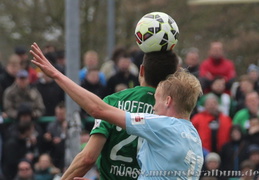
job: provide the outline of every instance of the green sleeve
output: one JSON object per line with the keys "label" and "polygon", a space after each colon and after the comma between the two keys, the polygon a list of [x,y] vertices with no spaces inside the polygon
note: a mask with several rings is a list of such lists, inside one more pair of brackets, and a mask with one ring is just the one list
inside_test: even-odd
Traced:
{"label": "green sleeve", "polygon": [[[103,120],[99,119],[95,119],[95,123],[93,128],[90,134],[90,135],[95,134],[102,134],[107,138],[109,137],[111,130],[114,125],[111,124]],[[117,102],[114,100],[109,96],[108,96],[102,100],[104,101],[104,102],[113,106],[115,106],[114,102]]]}

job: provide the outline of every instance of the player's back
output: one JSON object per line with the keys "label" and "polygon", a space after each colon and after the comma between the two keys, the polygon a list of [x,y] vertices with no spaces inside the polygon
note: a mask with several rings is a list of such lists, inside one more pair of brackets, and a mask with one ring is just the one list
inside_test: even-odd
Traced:
{"label": "player's back", "polygon": [[[98,161],[101,179],[113,180],[120,179],[137,179],[139,172],[139,167],[138,163],[136,159],[137,153],[142,143],[142,139],[136,136],[127,134],[126,131],[119,127],[104,121],[96,120],[96,123],[91,133],[92,134],[100,133],[104,135],[107,139]],[[104,98],[105,102],[111,105],[130,112],[137,113],[153,113],[153,106],[155,102],[154,98],[155,88],[138,86],[137,87],[130,89],[125,90],[111,95]]]}
{"label": "player's back", "polygon": [[141,179],[168,179],[172,180],[183,179],[188,179],[190,176],[193,179],[199,179],[199,175],[203,164],[203,158],[201,141],[198,133],[190,121],[171,117],[162,116],[146,114],[142,119],[145,119],[145,123],[134,128],[132,128],[134,125],[131,126],[130,123],[127,123],[127,129],[129,133],[135,134],[145,139],[138,156],[139,163],[141,167]]}

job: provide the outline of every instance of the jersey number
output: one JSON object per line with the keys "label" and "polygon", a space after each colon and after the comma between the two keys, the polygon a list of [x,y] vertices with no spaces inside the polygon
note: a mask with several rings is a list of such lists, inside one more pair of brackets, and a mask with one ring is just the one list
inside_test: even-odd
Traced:
{"label": "jersey number", "polygon": [[[132,157],[128,157],[120,155],[118,155],[118,152],[125,146],[133,142],[137,137],[138,136],[130,135],[129,137],[121,141],[112,148],[110,156],[110,159],[116,161],[120,160],[121,161],[127,162],[129,163],[133,161],[133,158]],[[137,147],[137,151],[138,151],[142,143],[143,139],[139,137],[138,140]],[[116,127],[116,128],[118,131],[122,129],[120,127]]]}
{"label": "jersey number", "polygon": [[[189,165],[188,174],[189,179],[190,177],[199,175],[200,172],[196,172],[194,171],[197,170],[199,170],[200,171],[203,163],[203,158],[201,156],[197,156],[193,151],[189,150],[186,155],[184,161],[186,163]],[[195,169],[196,165],[198,167]]]}

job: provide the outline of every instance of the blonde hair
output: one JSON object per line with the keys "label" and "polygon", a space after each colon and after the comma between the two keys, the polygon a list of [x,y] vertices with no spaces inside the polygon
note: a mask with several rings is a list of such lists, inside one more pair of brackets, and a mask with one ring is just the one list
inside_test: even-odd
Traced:
{"label": "blonde hair", "polygon": [[98,60],[99,56],[98,53],[96,51],[92,50],[89,50],[85,52],[83,56],[84,58],[85,60],[85,58],[91,56],[95,56]]}
{"label": "blonde hair", "polygon": [[171,75],[165,80],[159,83],[159,86],[162,88],[164,97],[170,96],[174,101],[175,102],[175,106],[174,107],[177,112],[178,113],[189,117],[196,104],[199,96],[202,95],[202,89],[199,80],[193,75],[189,73],[186,69],[180,68],[180,69],[175,72],[175,73]]}

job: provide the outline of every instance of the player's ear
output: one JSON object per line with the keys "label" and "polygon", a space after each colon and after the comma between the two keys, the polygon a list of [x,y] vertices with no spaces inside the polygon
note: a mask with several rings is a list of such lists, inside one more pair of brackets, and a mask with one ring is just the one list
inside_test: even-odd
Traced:
{"label": "player's ear", "polygon": [[144,77],[144,70],[145,72],[144,67],[141,63],[140,67],[139,74],[141,77]]}
{"label": "player's ear", "polygon": [[167,96],[166,99],[166,101],[165,102],[167,107],[169,107],[172,102],[172,97],[171,96]]}

